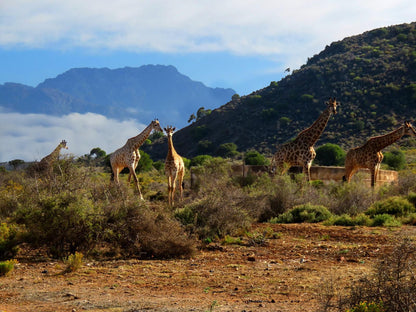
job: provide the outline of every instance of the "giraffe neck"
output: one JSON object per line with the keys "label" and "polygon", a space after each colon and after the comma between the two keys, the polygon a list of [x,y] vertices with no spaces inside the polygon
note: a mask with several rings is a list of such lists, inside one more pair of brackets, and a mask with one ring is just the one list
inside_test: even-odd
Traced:
{"label": "giraffe neck", "polygon": [[405,134],[405,130],[404,126],[401,126],[401,127],[387,134],[375,137],[369,139],[366,144],[371,145],[374,150],[381,151],[381,150],[397,141]]}
{"label": "giraffe neck", "polygon": [[309,146],[313,146],[319,138],[324,130],[326,126],[331,115],[331,112],[329,107],[322,112],[322,113],[314,123],[308,128],[304,130],[298,135],[297,139],[308,143]]}
{"label": "giraffe neck", "polygon": [[175,157],[173,156],[177,154],[175,149],[173,145],[173,142],[172,135],[169,135],[168,138],[168,153],[167,157],[169,158],[173,158]]}
{"label": "giraffe neck", "polygon": [[53,152],[43,158],[41,161],[46,162],[51,162],[57,160],[59,157],[60,151],[62,147],[61,148],[61,144],[59,144],[54,150]]}
{"label": "giraffe neck", "polygon": [[137,150],[145,141],[149,136],[153,128],[152,124],[150,124],[138,135],[132,138],[131,138],[127,141],[127,145],[128,145],[131,151]]}

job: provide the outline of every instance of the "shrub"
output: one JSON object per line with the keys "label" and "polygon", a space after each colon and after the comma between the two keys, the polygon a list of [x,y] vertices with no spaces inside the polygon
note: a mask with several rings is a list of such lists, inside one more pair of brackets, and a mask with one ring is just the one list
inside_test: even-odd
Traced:
{"label": "shrub", "polygon": [[201,166],[207,162],[213,159],[213,157],[209,155],[198,155],[191,159],[190,167],[191,166]]}
{"label": "shrub", "polygon": [[400,150],[396,149],[391,151],[384,154],[383,163],[386,163],[389,167],[390,168],[394,170],[400,170],[404,169],[406,165],[406,161],[404,153]]}
{"label": "shrub", "polygon": [[341,166],[344,164],[345,160],[346,153],[345,152],[341,147],[335,144],[329,143],[327,143],[322,146],[316,149],[316,156],[315,160],[319,165],[330,166]]}
{"label": "shrub", "polygon": [[352,216],[347,214],[343,214],[339,216],[333,216],[324,222],[325,225],[348,226],[368,226],[372,224],[372,221],[369,216],[366,215],[362,213],[355,216]]}
{"label": "shrub", "polygon": [[378,214],[374,216],[373,219],[371,226],[399,226],[401,225],[400,221],[399,221],[391,215],[389,214]]}
{"label": "shrub", "polygon": [[17,231],[17,227],[6,223],[1,223],[0,226],[0,260],[3,260],[13,258],[17,255],[19,249],[18,248]]}
{"label": "shrub", "polygon": [[238,156],[237,145],[233,143],[224,143],[219,146],[216,152],[217,155],[221,157],[227,158],[231,158],[236,156],[237,154]]}
{"label": "shrub", "polygon": [[341,299],[350,307],[355,307],[363,302],[374,302],[383,303],[384,311],[416,311],[416,303],[413,298],[416,298],[416,248],[414,243],[408,239],[404,239],[394,246],[394,250],[378,263],[374,269],[374,272],[362,278],[352,285],[350,294],[345,298]]}
{"label": "shrub", "polygon": [[410,213],[415,212],[415,208],[406,198],[395,196],[388,198],[384,200],[375,202],[366,212],[367,215],[373,216],[383,214],[387,214],[395,216],[404,216]]}
{"label": "shrub", "polygon": [[81,194],[58,193],[57,195],[51,195],[40,200],[29,207],[24,208],[17,210],[16,220],[26,226],[29,241],[36,246],[47,246],[50,254],[55,257],[61,257],[79,250],[83,251],[87,251],[95,245],[96,241],[96,236],[100,231],[100,225],[102,220],[96,214],[96,207],[91,200],[88,199]]}
{"label": "shrub", "polygon": [[357,181],[352,181],[349,183],[336,184],[332,186],[329,190],[329,195],[332,199],[327,202],[331,212],[340,215],[344,214],[355,215],[365,211],[373,204],[375,195],[370,187],[364,186],[361,180]]}
{"label": "shrub", "polygon": [[287,175],[281,176],[276,176],[271,180],[266,177],[263,178],[263,182],[257,186],[267,190],[267,193],[263,195],[268,201],[268,206],[267,204],[261,212],[259,217],[259,221],[262,222],[267,221],[280,215],[299,203],[299,187],[297,183]]}
{"label": "shrub", "polygon": [[331,214],[327,208],[323,206],[319,205],[314,205],[307,203],[309,204],[305,204],[297,206],[285,213],[278,217],[274,222],[281,223],[303,223],[301,222],[315,223],[323,221],[329,219],[331,216]]}
{"label": "shrub", "polygon": [[195,252],[195,241],[187,235],[178,221],[173,218],[171,214],[156,206],[149,207],[144,202],[128,201],[118,206],[114,205],[109,206],[106,210],[106,216],[108,220],[105,238],[113,248],[115,252],[119,252],[124,256],[133,256],[143,258],[168,258],[189,257]]}
{"label": "shrub", "polygon": [[347,312],[383,312],[387,310],[385,310],[382,302],[371,302],[363,301],[356,305],[352,308],[347,310]]}
{"label": "shrub", "polygon": [[65,265],[66,263],[66,269],[65,267],[64,273],[68,273],[77,271],[82,265],[83,254],[78,252],[75,252],[75,254],[72,254],[67,257],[64,261]]}
{"label": "shrub", "polygon": [[17,260],[16,260],[12,259],[14,260],[9,260],[0,262],[0,276],[5,275],[12,271],[17,263],[18,263]]}
{"label": "shrub", "polygon": [[268,165],[269,162],[263,155],[258,152],[254,150],[245,152],[244,159],[245,164],[250,165]]}

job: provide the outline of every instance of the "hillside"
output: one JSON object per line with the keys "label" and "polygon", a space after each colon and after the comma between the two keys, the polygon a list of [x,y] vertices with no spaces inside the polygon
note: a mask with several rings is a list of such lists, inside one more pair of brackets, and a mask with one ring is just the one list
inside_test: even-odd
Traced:
{"label": "hillside", "polygon": [[90,112],[102,114],[109,118],[120,119],[133,118],[145,123],[155,118],[159,118],[161,122],[175,124],[177,128],[185,126],[190,115],[195,112],[201,107],[208,109],[216,108],[230,100],[235,91],[231,89],[210,88],[199,82],[194,81],[182,74],[174,66],[146,65],[138,68],[123,68],[117,69],[99,68],[82,68],[72,69],[54,78],[47,79],[35,88],[15,83],[7,83],[0,86],[0,106],[9,111],[24,113],[41,113],[51,115],[60,115],[75,112],[81,113]]}
{"label": "hillside", "polygon": [[[377,29],[332,43],[317,55],[309,58],[306,64],[278,82],[271,82],[269,86],[243,97],[234,96],[233,100],[215,110],[210,114],[178,132],[174,135],[175,149],[182,155],[189,158],[199,154],[214,154],[220,144],[232,142],[237,145],[239,151],[245,151],[253,148],[267,154],[273,153],[277,144],[283,143],[296,136],[298,132],[311,125],[325,107],[324,102],[330,97],[336,97],[342,104],[337,115],[331,118],[323,134],[316,144],[318,146],[328,142],[337,144],[347,149],[365,142],[368,137],[383,134],[396,128],[405,120],[412,119],[416,114],[416,23],[411,23]],[[163,159],[166,155],[166,142],[161,140],[144,149],[156,159]]]}

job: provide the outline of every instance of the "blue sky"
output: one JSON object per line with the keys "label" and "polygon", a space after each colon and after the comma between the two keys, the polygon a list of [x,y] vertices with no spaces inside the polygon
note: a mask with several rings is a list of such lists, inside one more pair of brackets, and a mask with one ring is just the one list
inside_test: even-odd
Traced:
{"label": "blue sky", "polygon": [[[412,0],[294,0],[290,1],[272,0],[138,0],[69,0],[65,1],[45,0],[0,0],[0,83],[13,82],[35,86],[48,78],[52,78],[74,67],[99,67],[118,68],[127,66],[136,67],[147,64],[173,65],[182,73],[208,86],[233,88],[240,95],[248,94],[282,78],[286,68],[296,69],[306,63],[307,58],[317,54],[332,42],[376,28],[416,21],[416,2]],[[10,158],[37,159],[48,149],[53,149],[60,141],[63,134],[77,140],[77,135],[68,133],[67,127],[61,131],[56,130],[56,136],[47,138],[40,130],[30,136],[16,136],[10,128],[14,125],[10,122],[0,126],[0,139],[21,143],[7,152],[0,151],[0,162]],[[70,152],[77,154],[88,153],[92,147],[90,142],[77,144]],[[42,148],[37,146],[37,153],[31,147],[26,152],[20,147],[35,140],[50,144]],[[24,126],[27,120],[34,124],[33,116],[12,116],[14,121]],[[138,128],[143,126],[149,121],[136,121],[137,125],[132,125],[131,131],[134,136]],[[116,142],[107,149],[117,148]],[[103,143],[97,138],[97,146]],[[77,116],[82,120],[86,116]]]}

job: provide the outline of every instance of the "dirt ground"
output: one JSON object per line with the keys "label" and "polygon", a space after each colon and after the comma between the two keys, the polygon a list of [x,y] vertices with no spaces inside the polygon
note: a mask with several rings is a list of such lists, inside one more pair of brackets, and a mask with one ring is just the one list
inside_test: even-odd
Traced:
{"label": "dirt ground", "polygon": [[101,311],[105,312],[171,311],[318,311],[322,301],[319,296],[331,282],[346,286],[363,274],[370,272],[384,253],[390,252],[395,242],[403,237],[416,238],[416,227],[405,226],[398,228],[337,227],[307,224],[280,225],[270,224],[256,224],[250,233],[270,233],[276,237],[267,239],[264,244],[249,244],[247,237],[239,244],[212,244],[198,251],[193,258],[180,260],[129,260],[97,261],[85,259],[81,268],[74,273],[62,274],[65,264],[60,261],[48,260],[36,261],[22,254],[14,271],[0,278],[0,311],[14,312],[33,311]]}

